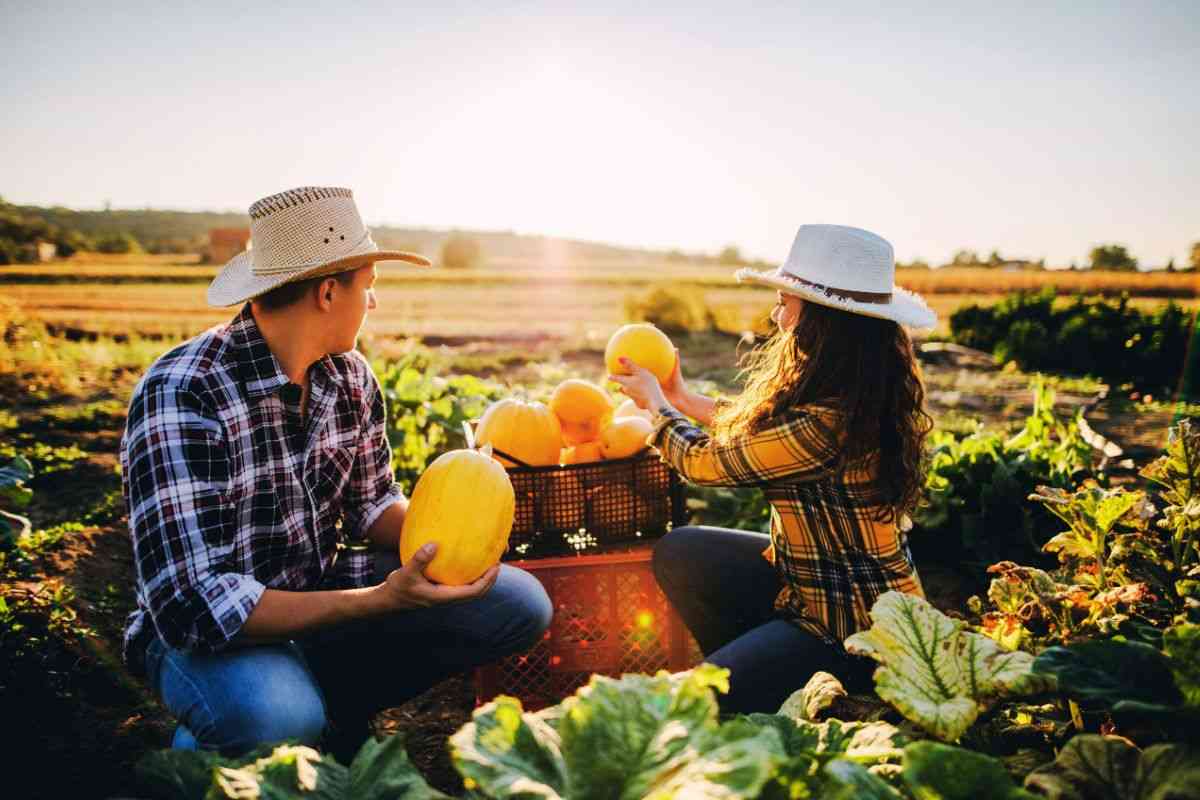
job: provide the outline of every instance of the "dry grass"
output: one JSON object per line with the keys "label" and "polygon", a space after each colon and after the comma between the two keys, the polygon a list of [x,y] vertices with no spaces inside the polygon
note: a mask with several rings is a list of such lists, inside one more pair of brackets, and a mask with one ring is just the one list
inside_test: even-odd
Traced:
{"label": "dry grass", "polygon": [[[469,286],[520,285],[541,284],[646,286],[663,282],[705,288],[732,287],[731,266],[699,262],[614,260],[571,263],[494,258],[483,267],[471,270],[425,269],[383,264],[379,276],[383,283]],[[1195,298],[1200,295],[1200,274],[1153,272],[1027,271],[953,268],[934,270],[898,270],[897,283],[921,294],[985,295],[1055,286],[1059,292],[1114,295],[1126,292],[1135,297]],[[206,283],[218,272],[218,266],[199,264],[197,255],[133,256],[108,256],[88,253],[63,261],[41,265],[17,265],[0,267],[0,280],[14,285],[44,283]]]}
{"label": "dry grass", "polygon": [[[603,337],[622,321],[625,298],[661,285],[697,292],[706,306],[717,311],[724,327],[745,330],[772,305],[772,291],[732,284],[729,266],[695,263],[616,260],[575,265],[498,259],[481,269],[464,271],[385,266],[380,270],[379,309],[369,318],[367,332],[377,336],[489,336],[542,334],[588,340]],[[204,302],[204,287],[219,267],[198,264],[195,256],[104,256],[88,254],[60,263],[0,267],[0,281],[7,284],[3,295],[26,315],[61,328],[107,334],[139,334],[187,336],[228,319],[236,310],[210,308]],[[1169,296],[1192,308],[1197,304],[1198,276],[1178,273],[1008,272],[980,269],[900,270],[897,282],[924,295],[940,317],[939,332],[946,332],[949,315],[965,303],[992,303],[1009,291],[1055,285],[1064,296],[1077,292],[1116,294],[1127,290],[1142,307],[1159,306]]]}

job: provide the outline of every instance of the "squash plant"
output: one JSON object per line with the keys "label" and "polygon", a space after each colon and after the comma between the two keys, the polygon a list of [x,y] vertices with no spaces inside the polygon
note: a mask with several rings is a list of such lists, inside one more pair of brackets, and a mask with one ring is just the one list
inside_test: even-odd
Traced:
{"label": "squash plant", "polygon": [[1082,410],[1077,410],[1071,420],[1060,419],[1053,411],[1055,392],[1039,378],[1032,381],[1033,409],[1019,433],[1007,437],[996,431],[981,430],[964,437],[938,430],[930,436],[931,451],[925,486],[927,501],[914,516],[914,527],[908,538],[918,561],[935,561],[961,567],[964,562],[977,568],[980,580],[985,566],[1003,560],[1038,562],[1045,539],[1041,536],[1050,515],[1038,508],[1029,506],[1024,500],[1039,485],[1064,487],[1081,478],[1093,475],[1092,449],[1081,433]]}

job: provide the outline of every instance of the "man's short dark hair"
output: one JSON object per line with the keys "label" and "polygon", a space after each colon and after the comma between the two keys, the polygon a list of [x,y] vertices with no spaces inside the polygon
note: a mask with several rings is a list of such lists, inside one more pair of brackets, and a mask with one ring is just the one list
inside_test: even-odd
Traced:
{"label": "man's short dark hair", "polygon": [[348,286],[353,282],[357,267],[350,270],[329,275],[323,275],[303,280],[286,283],[254,299],[264,310],[271,311],[280,310],[293,305],[298,302],[310,291],[328,278],[334,278],[343,286]]}

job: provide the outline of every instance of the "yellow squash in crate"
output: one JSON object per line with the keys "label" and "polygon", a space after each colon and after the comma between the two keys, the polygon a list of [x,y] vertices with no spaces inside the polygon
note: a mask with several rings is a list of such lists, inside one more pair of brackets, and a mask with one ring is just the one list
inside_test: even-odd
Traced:
{"label": "yellow squash in crate", "polygon": [[675,361],[675,349],[669,338],[654,325],[647,323],[633,323],[619,328],[610,338],[607,344],[605,354],[605,363],[609,374],[618,375],[629,374],[621,365],[618,358],[625,357],[654,374],[661,384],[666,384],[672,373]]}
{"label": "yellow squash in crate", "polygon": [[[558,464],[561,446],[562,432],[558,417],[548,408],[540,402],[527,402],[517,399],[503,399],[493,403],[485,410],[475,433],[476,442],[481,445],[488,444],[532,466],[546,466]],[[513,462],[497,455],[498,460],[506,466],[517,466]]]}
{"label": "yellow squash in crate", "polygon": [[419,548],[430,541],[437,542],[438,549],[425,574],[430,580],[449,585],[461,585],[473,582],[498,561],[506,549],[515,514],[515,493],[507,472],[491,455],[491,446],[485,445],[478,451],[471,449],[450,451],[438,457],[422,474],[414,487],[400,537],[399,550],[402,563],[407,563]]}
{"label": "yellow squash in crate", "polygon": [[623,417],[615,419],[602,431],[600,439],[600,448],[605,460],[624,458],[635,454],[647,447],[646,440],[653,430],[650,422],[640,417]]}
{"label": "yellow squash in crate", "polygon": [[599,440],[571,446],[563,449],[560,458],[562,464],[566,465],[597,462],[603,459]]}
{"label": "yellow squash in crate", "polygon": [[644,419],[648,422],[652,422],[653,418],[653,414],[649,411],[638,407],[632,399],[629,398],[619,405],[614,413],[614,419],[626,417],[640,417]]}
{"label": "yellow squash in crate", "polygon": [[563,444],[570,446],[594,441],[612,417],[613,407],[608,395],[602,388],[588,381],[573,378],[562,381],[554,390],[549,405],[561,423]]}

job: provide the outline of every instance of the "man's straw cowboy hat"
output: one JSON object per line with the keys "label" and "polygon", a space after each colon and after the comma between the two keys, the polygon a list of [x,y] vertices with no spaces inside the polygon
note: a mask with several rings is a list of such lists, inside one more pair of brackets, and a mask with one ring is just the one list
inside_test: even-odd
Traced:
{"label": "man's straw cowboy hat", "polygon": [[287,283],[350,270],[375,261],[393,260],[428,267],[432,262],[418,254],[378,248],[361,220],[350,189],[333,187],[299,187],[260,199],[250,206],[251,247],[229,261],[208,287],[207,302],[214,306],[235,305],[261,295]]}
{"label": "man's straw cowboy hat", "polygon": [[851,312],[890,320],[915,328],[933,328],[938,318],[920,296],[894,285],[895,267],[893,248],[888,241],[869,231],[847,226],[818,224],[806,224],[799,228],[787,260],[777,270],[761,272],[745,268],[734,273],[738,282],[756,283],[798,296],[805,300]]}

